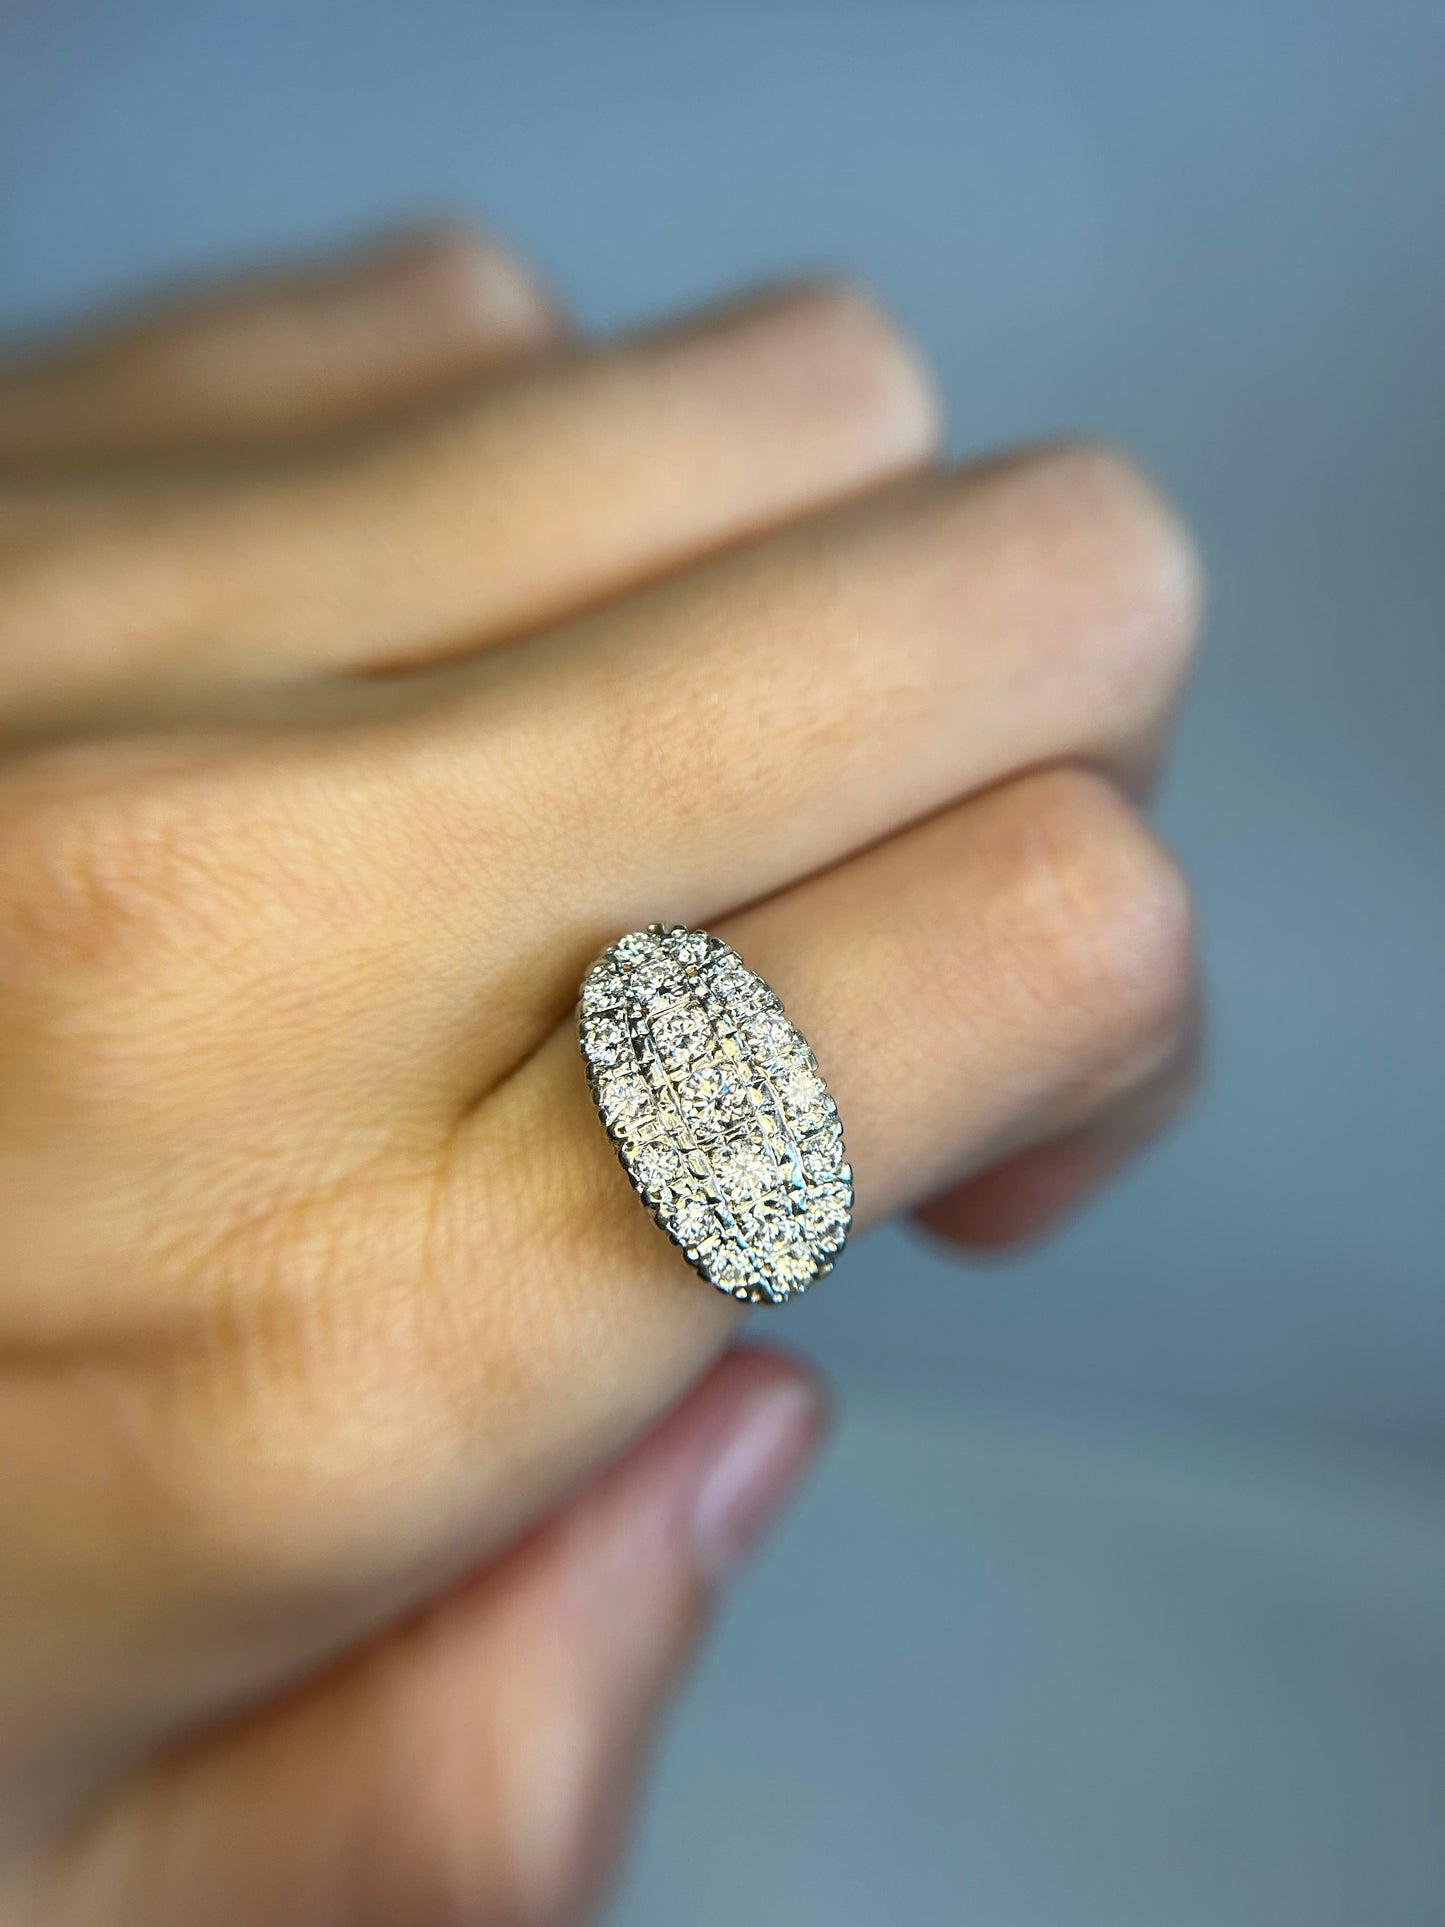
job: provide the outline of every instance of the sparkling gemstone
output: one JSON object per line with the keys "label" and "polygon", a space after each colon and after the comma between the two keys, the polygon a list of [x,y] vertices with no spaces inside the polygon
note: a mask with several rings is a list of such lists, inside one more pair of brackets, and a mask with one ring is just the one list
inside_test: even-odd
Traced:
{"label": "sparkling gemstone", "polygon": [[723,1244],[719,1248],[713,1262],[716,1280],[724,1289],[735,1290],[740,1287],[745,1288],[750,1284],[751,1269],[745,1253],[739,1248],[730,1244]]}
{"label": "sparkling gemstone", "polygon": [[706,933],[678,927],[666,934],[665,945],[670,954],[686,966],[698,967],[705,962],[708,955],[709,945]]}
{"label": "sparkling gemstone", "polygon": [[751,1037],[755,1054],[766,1069],[778,1069],[793,1061],[797,1045],[797,1035],[785,1019],[776,1014],[760,1013],[752,1028]]}
{"label": "sparkling gemstone", "polygon": [[781,1195],[754,1197],[740,1206],[738,1217],[739,1229],[747,1242],[767,1255],[775,1249],[783,1249],[793,1242],[796,1235],[786,1201]]}
{"label": "sparkling gemstone", "polygon": [[677,1149],[663,1138],[641,1144],[633,1158],[633,1168],[641,1182],[650,1189],[659,1189],[675,1182],[682,1172],[682,1160]]}
{"label": "sparkling gemstone", "polygon": [[715,994],[741,1006],[753,1009],[776,1002],[766,985],[732,952],[724,950],[715,955],[709,975],[710,986]]}
{"label": "sparkling gemstone", "polygon": [[686,1062],[697,1055],[709,1041],[711,1033],[705,1014],[694,1005],[683,1004],[660,1015],[652,1027],[654,1037],[665,1060]]}
{"label": "sparkling gemstone", "polygon": [[841,1198],[824,1195],[814,1195],[804,1204],[801,1216],[803,1227],[807,1237],[812,1244],[831,1249],[840,1243],[848,1228],[851,1214]]}
{"label": "sparkling gemstone", "polygon": [[677,965],[669,958],[659,955],[639,962],[630,973],[629,984],[647,1004],[657,1007],[664,1007],[680,998],[685,992],[685,981]]}
{"label": "sparkling gemstone", "polygon": [[802,1238],[795,1237],[789,1240],[775,1242],[766,1253],[765,1271],[771,1283],[770,1295],[778,1299],[791,1291],[801,1291],[817,1277],[819,1266],[813,1252]]}
{"label": "sparkling gemstone", "polygon": [[818,1074],[805,1066],[799,1064],[790,1067],[774,1080],[774,1087],[785,1106],[795,1116],[806,1116],[821,1112],[825,1091],[823,1083]]}
{"label": "sparkling gemstone", "polygon": [[679,1078],[677,1086],[679,1100],[688,1118],[695,1124],[716,1132],[740,1116],[744,1102],[743,1093],[730,1068],[720,1059],[706,1059],[694,1065]]}
{"label": "sparkling gemstone", "polygon": [[629,1040],[624,1025],[614,1017],[601,1016],[589,1029],[586,1045],[587,1055],[594,1063],[604,1067],[617,1065],[631,1054]]}
{"label": "sparkling gemstone", "polygon": [[778,1169],[766,1152],[753,1145],[744,1145],[732,1149],[715,1160],[715,1172],[719,1188],[731,1202],[742,1202],[758,1198],[775,1188],[779,1180]]}
{"label": "sparkling gemstone", "polygon": [[822,1132],[803,1145],[801,1156],[805,1177],[814,1180],[823,1181],[838,1175],[843,1163],[843,1144],[840,1132]]}
{"label": "sparkling gemstone", "polygon": [[658,951],[658,941],[654,934],[648,931],[636,931],[619,938],[611,947],[613,955],[626,966],[631,966],[644,959],[653,957]]}
{"label": "sparkling gemstone", "polygon": [[604,1075],[600,1084],[600,1094],[603,1111],[609,1120],[629,1123],[645,1116],[650,1112],[653,1102],[652,1096],[644,1080],[634,1072],[625,1070],[613,1070]]}
{"label": "sparkling gemstone", "polygon": [[674,1209],[673,1228],[684,1244],[697,1245],[716,1227],[716,1218],[712,1208],[704,1197],[694,1194],[679,1199]]}
{"label": "sparkling gemstone", "polygon": [[582,1007],[585,1014],[620,1005],[624,995],[621,973],[611,966],[604,965],[593,969],[585,980],[582,996]]}

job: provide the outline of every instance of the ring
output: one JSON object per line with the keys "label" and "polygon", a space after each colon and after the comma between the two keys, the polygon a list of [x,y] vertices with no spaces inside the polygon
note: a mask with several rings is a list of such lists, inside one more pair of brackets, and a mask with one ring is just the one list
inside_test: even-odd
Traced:
{"label": "ring", "polygon": [[754,1303],[783,1303],[832,1269],[852,1223],[853,1185],[837,1110],[805,1039],[786,1017],[778,998],[729,945],[703,931],[655,923],[611,942],[590,965],[581,987],[577,1030],[590,1090],[607,1133],[637,1194],[703,1278],[728,1296]]}

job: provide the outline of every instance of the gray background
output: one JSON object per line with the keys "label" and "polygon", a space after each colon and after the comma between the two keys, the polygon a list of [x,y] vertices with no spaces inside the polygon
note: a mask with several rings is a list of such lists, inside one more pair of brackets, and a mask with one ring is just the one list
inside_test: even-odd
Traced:
{"label": "gray background", "polygon": [[0,323],[28,324],[135,284],[435,211],[482,213],[535,253],[587,323],[606,328],[795,268],[839,268],[875,283],[939,367],[960,454],[1043,432],[1101,432],[1136,447],[1194,517],[1213,572],[1211,635],[1164,819],[1200,885],[1214,996],[1214,1080],[1190,1125],[1064,1240],[1010,1272],[966,1272],[895,1229],[872,1237],[784,1332],[831,1367],[845,1416],[833,1462],[738,1601],[668,1748],[643,1847],[617,1915],[629,1927],[963,1921],[1010,1927],[1349,1922],[1411,1927],[1445,1919],[1445,1580],[1438,1453],[1445,1438],[1445,1209],[1442,1205],[1445,720],[1445,9],[1430,5],[487,6],[452,0],[130,0],[123,6],[11,3],[0,11]]}

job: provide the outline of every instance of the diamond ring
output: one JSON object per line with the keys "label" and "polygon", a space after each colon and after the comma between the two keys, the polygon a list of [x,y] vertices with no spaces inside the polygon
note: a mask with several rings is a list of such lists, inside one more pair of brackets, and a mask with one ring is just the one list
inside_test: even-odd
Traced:
{"label": "diamond ring", "polygon": [[701,931],[655,923],[619,938],[603,950],[583,977],[579,1010],[579,1041],[594,1102],[634,1190],[703,1278],[729,1296],[754,1303],[782,1303],[831,1270],[852,1222],[853,1187],[837,1110],[804,1038],[785,1016],[777,996],[726,943]]}

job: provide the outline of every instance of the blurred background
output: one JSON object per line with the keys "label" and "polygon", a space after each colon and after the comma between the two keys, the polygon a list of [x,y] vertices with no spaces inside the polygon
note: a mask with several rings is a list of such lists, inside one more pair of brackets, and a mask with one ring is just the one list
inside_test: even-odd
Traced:
{"label": "blurred background", "polygon": [[1435,3],[973,3],[477,5],[476,0],[0,0],[0,326],[27,329],[136,287],[444,212],[486,219],[539,260],[585,323],[604,330],[796,269],[836,269],[871,281],[927,348],[943,379],[957,455],[1044,433],[1102,433],[1137,450],[1200,529],[1214,584],[1209,642],[1163,819],[1201,890],[1214,1008],[1213,1081],[1193,1119],[1094,1213],[1024,1264],[968,1271],[896,1228],[873,1235],[801,1312],[766,1329],[818,1354],[837,1381],[842,1426],[830,1462],[738,1598],[671,1735],[615,1927],[1205,1927],[1436,1927],[1445,1916],[1445,287],[1445,10]]}

